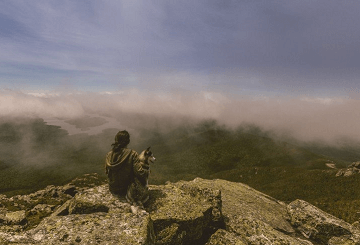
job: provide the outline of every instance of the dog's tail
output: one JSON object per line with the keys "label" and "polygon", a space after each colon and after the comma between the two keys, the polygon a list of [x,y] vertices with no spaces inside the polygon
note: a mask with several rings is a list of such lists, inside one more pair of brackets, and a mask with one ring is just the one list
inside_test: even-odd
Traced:
{"label": "dog's tail", "polygon": [[132,205],[135,204],[135,201],[133,197],[132,196],[132,185],[131,187],[132,183],[127,190],[126,196],[125,196],[127,201]]}

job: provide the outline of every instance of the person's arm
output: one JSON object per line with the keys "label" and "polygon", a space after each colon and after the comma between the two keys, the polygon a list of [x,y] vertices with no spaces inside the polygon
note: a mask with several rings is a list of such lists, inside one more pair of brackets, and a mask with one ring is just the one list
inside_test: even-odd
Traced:
{"label": "person's arm", "polygon": [[105,158],[105,162],[104,169],[105,167],[105,172],[107,175],[109,171],[107,165],[108,167],[109,159],[110,161],[109,156],[111,154],[107,153]]}

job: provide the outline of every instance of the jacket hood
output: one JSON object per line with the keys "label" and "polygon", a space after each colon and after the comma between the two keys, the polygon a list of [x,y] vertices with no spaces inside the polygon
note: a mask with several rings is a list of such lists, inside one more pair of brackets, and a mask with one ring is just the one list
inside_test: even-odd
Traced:
{"label": "jacket hood", "polygon": [[127,162],[132,154],[132,150],[127,148],[122,148],[118,151],[114,152],[115,151],[111,151],[107,154],[106,161],[106,165],[108,168],[112,168],[120,166],[124,163]]}

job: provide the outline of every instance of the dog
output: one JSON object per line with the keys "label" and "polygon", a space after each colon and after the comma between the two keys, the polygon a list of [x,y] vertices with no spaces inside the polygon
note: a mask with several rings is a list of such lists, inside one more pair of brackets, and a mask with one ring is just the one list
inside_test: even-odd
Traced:
{"label": "dog", "polygon": [[133,182],[129,185],[126,196],[127,201],[131,204],[131,209],[133,213],[137,213],[140,209],[144,212],[144,205],[149,199],[149,195],[148,182],[150,170],[150,164],[154,163],[156,159],[153,154],[149,147],[139,155],[140,164],[135,164],[134,171],[134,178]]}

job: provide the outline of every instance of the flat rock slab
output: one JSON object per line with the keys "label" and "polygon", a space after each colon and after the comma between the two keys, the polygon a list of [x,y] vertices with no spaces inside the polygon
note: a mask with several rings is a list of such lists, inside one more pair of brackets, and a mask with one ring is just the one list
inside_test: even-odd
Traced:
{"label": "flat rock slab", "polygon": [[56,210],[52,216],[74,214],[87,214],[99,212],[116,213],[130,213],[131,211],[129,202],[128,204],[125,198],[113,195],[109,190],[108,184],[84,190],[83,192],[78,193],[71,199],[66,202],[60,207]]}
{"label": "flat rock slab", "polygon": [[211,180],[197,178],[192,181],[185,182],[186,184],[196,186],[196,188],[209,188],[216,189],[221,191],[222,207],[222,212],[226,219],[226,225],[230,226],[240,217],[252,220],[259,220],[268,224],[275,229],[289,233],[293,233],[294,230],[288,221],[289,217],[285,204],[242,183],[237,183],[219,179]]}
{"label": "flat rock slab", "polygon": [[192,185],[198,188],[209,188],[221,190],[222,208],[223,215],[230,219],[234,216],[252,219],[253,220],[260,220],[274,228],[289,233],[295,232],[288,221],[290,216],[287,214],[286,205],[281,202],[242,183],[237,183],[219,179],[211,180],[197,178],[192,181],[185,182],[189,185]]}
{"label": "flat rock slab", "polygon": [[246,244],[259,245],[267,244],[270,245],[310,245],[314,244],[309,241],[292,236],[287,235],[275,229],[268,224],[263,222],[260,220],[251,220],[245,218],[237,217],[236,223],[231,224],[231,229],[228,230],[241,237],[248,243]]}
{"label": "flat rock slab", "polygon": [[154,244],[154,236],[152,223],[149,215],[117,214],[98,213],[92,214],[58,216],[45,218],[37,227],[21,235],[10,237],[2,237],[2,241],[11,242],[19,244],[105,244],[122,244],[126,245],[139,244]]}
{"label": "flat rock slab", "polygon": [[[303,200],[298,199],[290,203],[287,208],[290,215],[292,225],[298,229],[303,235],[309,238],[324,244],[328,244],[329,239],[333,237],[343,237],[340,239],[336,239],[334,238],[332,243],[336,245],[336,241],[345,240],[357,242],[356,244],[360,244],[360,230],[350,224],[327,213],[314,206]],[[352,244],[350,243],[343,243],[346,244]]]}
{"label": "flat rock slab", "polygon": [[[311,242],[301,239],[295,237],[295,231],[288,220],[290,219],[285,204],[242,183],[237,183],[219,179],[211,180],[197,178],[192,181],[181,181],[176,183],[181,189],[196,190],[201,193],[215,204],[217,198],[213,198],[207,193],[214,193],[209,190],[218,190],[222,193],[220,195],[221,204],[216,204],[220,207],[224,220],[225,226],[227,231],[247,242],[249,244],[277,244],[281,245],[286,244],[312,244]],[[293,234],[294,236],[286,235]]]}
{"label": "flat rock slab", "polygon": [[153,244],[154,238],[152,223],[149,216],[147,215],[142,216],[130,214],[115,214],[95,213],[97,214],[79,215],[70,215],[61,217],[45,219],[37,228],[32,231],[32,238],[37,241],[43,241],[47,244],[54,244],[60,242],[64,244],[78,243],[87,244],[101,243],[106,244]]}

